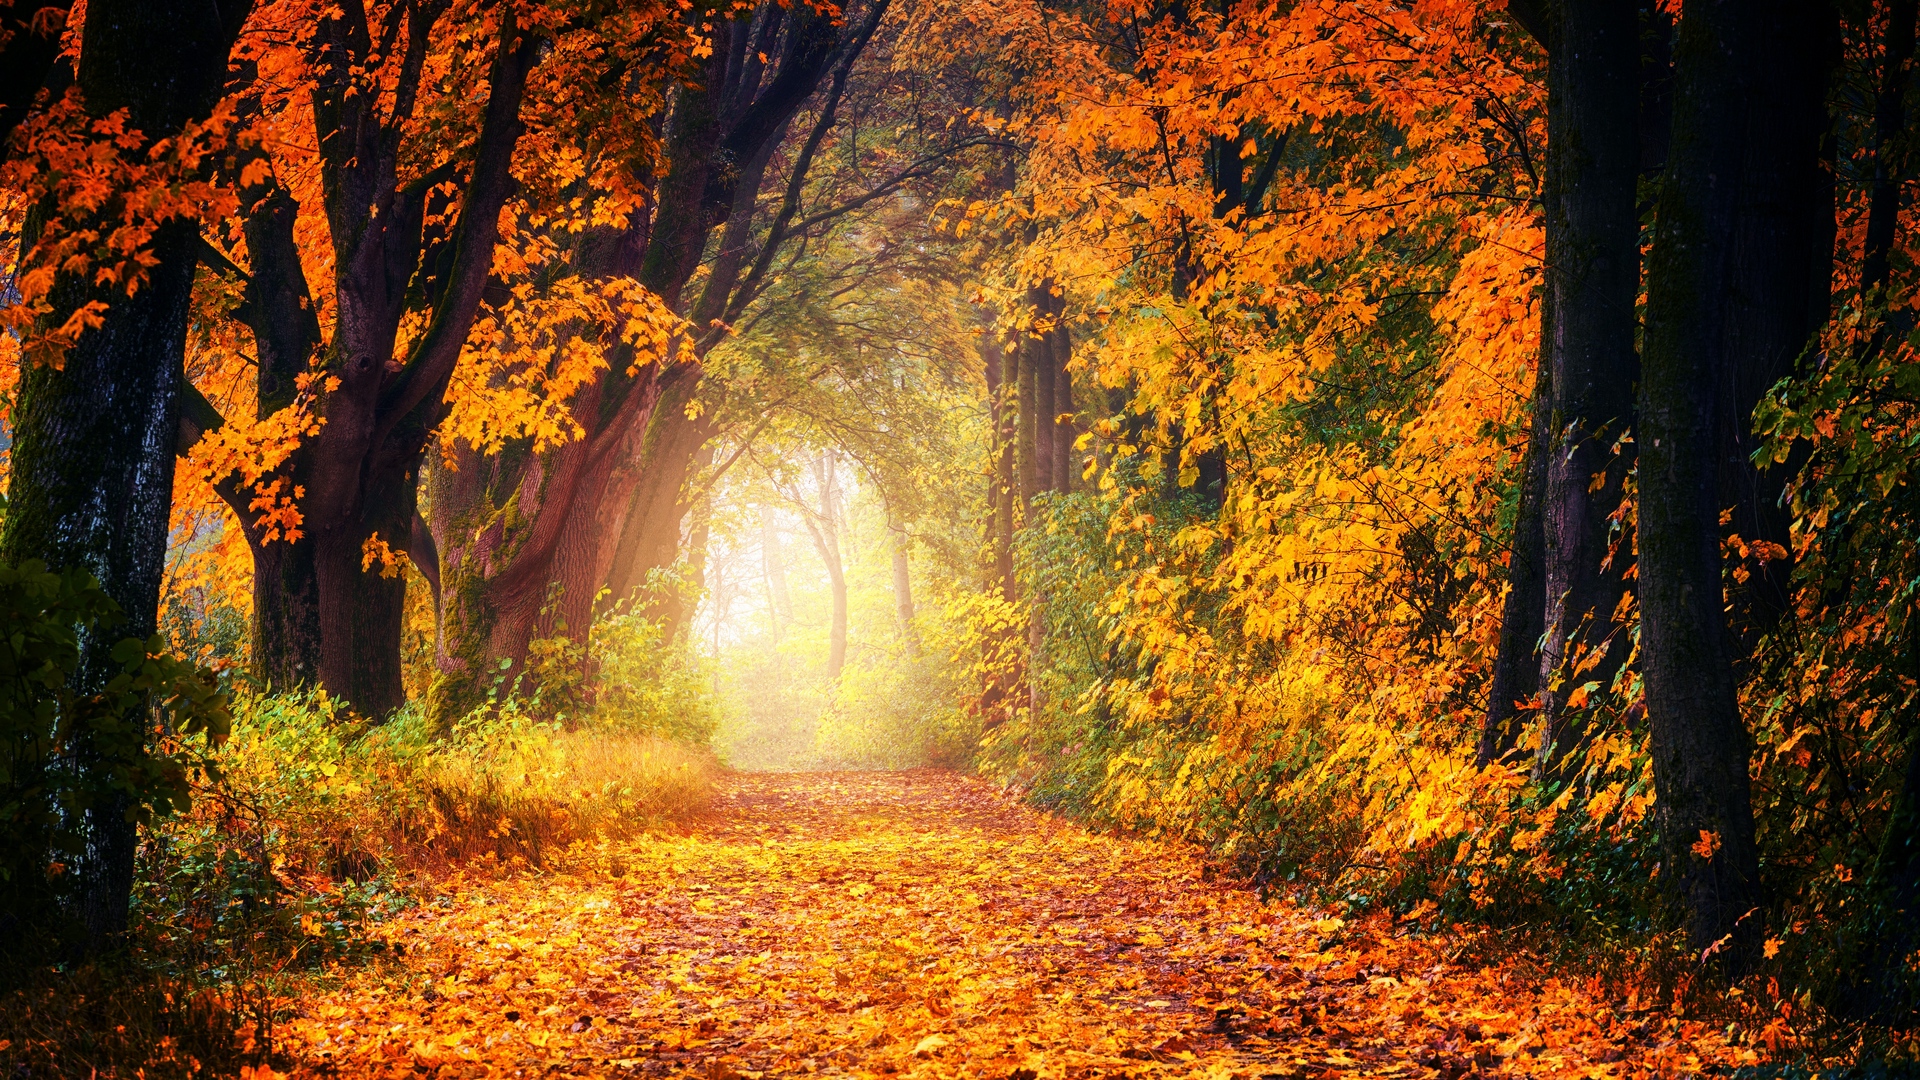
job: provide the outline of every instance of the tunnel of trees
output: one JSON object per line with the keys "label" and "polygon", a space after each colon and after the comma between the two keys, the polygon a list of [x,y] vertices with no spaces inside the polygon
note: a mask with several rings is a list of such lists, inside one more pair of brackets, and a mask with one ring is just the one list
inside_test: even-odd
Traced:
{"label": "tunnel of trees", "polygon": [[[0,950],[24,973],[154,952],[153,911],[188,850],[262,850],[300,798],[381,827],[260,857],[362,881],[469,818],[447,785],[533,743],[640,738],[735,766],[969,769],[1058,814],[1199,844],[1254,884],[1491,928],[1551,927],[1569,956],[1633,955],[1666,986],[1744,987],[1779,1030],[1903,1030],[1920,1016],[1920,520],[1915,339],[1915,0],[1005,0],[83,0],[0,0],[0,625]],[[272,803],[276,781],[341,768]]]}

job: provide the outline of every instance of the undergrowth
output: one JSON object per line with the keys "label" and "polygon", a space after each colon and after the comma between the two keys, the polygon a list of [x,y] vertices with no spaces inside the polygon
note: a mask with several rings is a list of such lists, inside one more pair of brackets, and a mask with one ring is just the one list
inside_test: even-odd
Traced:
{"label": "undergrowth", "polygon": [[706,806],[719,764],[703,743],[673,739],[609,710],[572,723],[540,718],[520,697],[496,701],[470,715],[444,737],[413,707],[372,725],[318,694],[270,695],[239,691],[230,737],[194,769],[191,808],[144,831],[139,857],[130,932],[119,948],[88,963],[12,972],[0,1001],[0,1069],[15,1076],[184,1076],[230,1073],[271,1053],[275,1002],[346,963],[378,962],[400,949],[377,932],[380,921],[428,898],[445,875],[539,872],[588,856],[598,845],[681,820]]}

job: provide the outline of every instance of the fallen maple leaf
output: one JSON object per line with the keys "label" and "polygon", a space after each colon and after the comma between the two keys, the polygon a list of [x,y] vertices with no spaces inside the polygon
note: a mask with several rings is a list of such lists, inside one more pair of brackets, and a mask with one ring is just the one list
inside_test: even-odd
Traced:
{"label": "fallen maple leaf", "polygon": [[928,1035],[919,1041],[914,1050],[914,1056],[929,1056],[934,1052],[948,1045],[951,1041],[943,1035],[937,1033]]}

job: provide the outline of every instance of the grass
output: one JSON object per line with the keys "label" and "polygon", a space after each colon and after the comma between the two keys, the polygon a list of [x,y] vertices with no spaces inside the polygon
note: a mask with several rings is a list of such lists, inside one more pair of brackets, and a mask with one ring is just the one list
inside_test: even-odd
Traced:
{"label": "grass", "polygon": [[606,721],[570,728],[541,721],[512,700],[474,714],[446,737],[409,711],[377,726],[349,717],[318,695],[241,696],[232,737],[200,766],[192,810],[145,831],[137,869],[132,931],[122,948],[87,965],[10,972],[0,984],[0,1075],[148,1078],[229,1075],[263,1059],[272,1043],[273,1004],[341,962],[379,962],[388,947],[370,928],[388,914],[422,901],[446,875],[531,872],[593,855],[605,843],[671,825],[705,808],[720,768],[711,750]]}

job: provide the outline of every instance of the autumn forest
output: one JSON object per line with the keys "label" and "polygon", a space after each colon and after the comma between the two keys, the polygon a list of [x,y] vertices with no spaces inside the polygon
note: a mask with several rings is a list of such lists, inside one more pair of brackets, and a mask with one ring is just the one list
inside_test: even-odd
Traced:
{"label": "autumn forest", "polygon": [[975,1077],[993,1080],[1906,1076],[1920,1067],[1920,0],[0,0],[0,1067],[15,1077]]}

